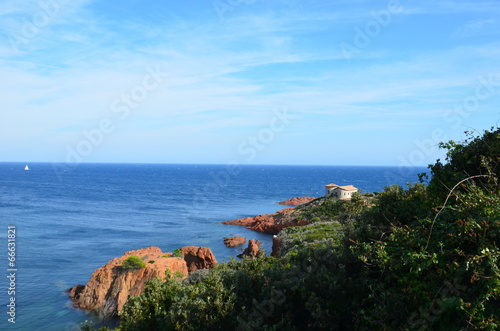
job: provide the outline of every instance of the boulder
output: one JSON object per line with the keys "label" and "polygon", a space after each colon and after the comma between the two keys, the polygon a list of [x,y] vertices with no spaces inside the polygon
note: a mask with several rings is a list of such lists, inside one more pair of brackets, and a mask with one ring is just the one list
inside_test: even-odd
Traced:
{"label": "boulder", "polygon": [[246,256],[251,257],[253,258],[258,256],[261,254],[260,250],[261,242],[257,240],[253,239],[252,238],[249,242],[248,247],[244,250],[242,254],[238,255],[238,257],[242,257]]}
{"label": "boulder", "polygon": [[233,247],[242,245],[246,243],[246,238],[239,236],[234,236],[232,237],[225,237],[224,239],[224,243],[226,246],[227,247]]}
{"label": "boulder", "polygon": [[211,268],[218,262],[210,249],[206,247],[190,246],[181,247],[181,251],[184,256],[185,261],[189,272],[195,271],[201,269],[206,269]]}
{"label": "boulder", "polygon": [[[129,296],[139,296],[144,290],[146,281],[156,278],[165,279],[165,273],[168,269],[172,274],[177,272],[185,278],[188,274],[187,264],[182,257],[173,257],[171,253],[163,253],[159,247],[149,247],[147,248],[127,252],[121,257],[113,259],[100,268],[94,271],[89,281],[85,286],[81,285],[77,285],[67,291],[76,308],[91,310],[104,317],[109,317],[116,316],[123,307]],[[122,268],[122,264],[125,259],[132,255],[137,255],[143,260],[146,266],[140,269],[126,269]]]}

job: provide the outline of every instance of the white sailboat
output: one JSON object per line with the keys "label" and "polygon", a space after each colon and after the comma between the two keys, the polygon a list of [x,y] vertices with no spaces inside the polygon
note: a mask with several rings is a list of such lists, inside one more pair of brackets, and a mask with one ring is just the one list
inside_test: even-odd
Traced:
{"label": "white sailboat", "polygon": [[27,164],[24,169],[24,170],[28,171],[26,170],[29,170],[29,168]]}

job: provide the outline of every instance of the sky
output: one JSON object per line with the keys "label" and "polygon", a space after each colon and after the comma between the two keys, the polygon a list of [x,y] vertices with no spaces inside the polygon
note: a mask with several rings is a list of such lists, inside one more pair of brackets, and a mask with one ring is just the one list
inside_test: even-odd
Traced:
{"label": "sky", "polygon": [[445,154],[437,148],[439,141],[464,140],[464,131],[481,132],[500,123],[500,1],[392,0],[388,1],[282,0],[151,1],[125,0],[94,1],[90,0],[1,0],[0,8],[0,162],[65,162],[70,165],[88,162],[351,165],[426,166]]}

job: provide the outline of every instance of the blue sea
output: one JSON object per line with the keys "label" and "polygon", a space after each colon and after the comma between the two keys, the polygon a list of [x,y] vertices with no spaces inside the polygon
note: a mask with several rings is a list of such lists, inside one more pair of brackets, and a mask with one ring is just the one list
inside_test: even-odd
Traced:
{"label": "blue sea", "polygon": [[[419,167],[301,166],[134,164],[81,164],[69,167],[63,164],[29,163],[29,171],[24,171],[25,163],[0,163],[0,206],[1,236],[0,265],[4,275],[0,284],[0,330],[75,330],[83,321],[95,319],[92,315],[73,308],[65,290],[76,284],[86,284],[93,271],[124,252],[150,246],[159,246],[165,253],[187,245],[206,246],[212,250],[219,262],[226,261],[240,253],[240,248],[225,248],[222,237],[237,235],[260,240],[267,251],[271,250],[272,236],[248,230],[241,226],[223,225],[221,221],[273,212],[283,208],[276,202],[298,196],[323,196],[325,184],[353,185],[366,192],[382,191],[386,185],[418,182],[417,174],[427,169]],[[7,235],[8,225],[16,228],[15,324],[8,322],[9,286]]]}

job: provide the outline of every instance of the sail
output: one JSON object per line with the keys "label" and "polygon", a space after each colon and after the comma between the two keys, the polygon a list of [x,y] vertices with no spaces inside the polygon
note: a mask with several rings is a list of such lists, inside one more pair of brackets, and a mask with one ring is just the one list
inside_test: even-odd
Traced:
{"label": "sail", "polygon": [[24,169],[25,170],[29,170],[29,168],[27,164]]}

